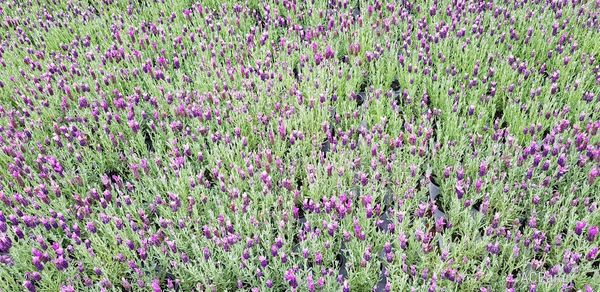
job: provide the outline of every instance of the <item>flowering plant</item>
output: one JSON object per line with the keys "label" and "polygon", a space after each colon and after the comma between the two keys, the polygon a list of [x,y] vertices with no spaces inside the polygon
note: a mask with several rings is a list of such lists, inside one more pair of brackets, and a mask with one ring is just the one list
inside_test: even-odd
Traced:
{"label": "flowering plant", "polygon": [[349,0],[189,1],[19,1],[1,1],[0,5],[0,291],[150,290],[155,291],[270,291],[438,291],[521,291],[592,290],[600,287],[599,193],[600,1],[414,1]]}

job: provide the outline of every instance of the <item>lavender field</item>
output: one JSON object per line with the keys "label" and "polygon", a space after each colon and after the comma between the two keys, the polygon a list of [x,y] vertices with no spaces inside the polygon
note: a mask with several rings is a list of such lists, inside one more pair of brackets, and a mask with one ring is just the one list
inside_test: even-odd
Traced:
{"label": "lavender field", "polygon": [[422,1],[348,0],[143,1],[125,0],[0,0],[0,291],[548,291],[600,291],[600,133],[600,0],[426,0]]}

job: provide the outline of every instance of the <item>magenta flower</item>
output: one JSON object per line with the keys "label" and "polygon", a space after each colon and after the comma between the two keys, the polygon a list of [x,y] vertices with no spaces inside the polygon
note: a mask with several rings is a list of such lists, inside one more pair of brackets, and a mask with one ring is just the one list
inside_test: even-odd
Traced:
{"label": "magenta flower", "polygon": [[594,261],[596,258],[598,254],[599,250],[598,246],[594,247],[587,253],[586,258],[589,261]]}
{"label": "magenta flower", "polygon": [[292,288],[296,288],[298,286],[297,279],[295,275],[295,273],[293,269],[287,269],[284,274],[284,278]]}
{"label": "magenta flower", "polygon": [[152,280],[152,290],[155,292],[161,292],[162,290],[160,286],[160,284],[159,280],[155,278],[155,279]]}
{"label": "magenta flower", "polygon": [[590,226],[588,229],[587,238],[590,242],[594,242],[597,237],[599,232],[599,227],[597,226]]}
{"label": "magenta flower", "polygon": [[582,235],[583,231],[587,225],[587,223],[583,221],[577,221],[575,227],[575,233],[578,235]]}

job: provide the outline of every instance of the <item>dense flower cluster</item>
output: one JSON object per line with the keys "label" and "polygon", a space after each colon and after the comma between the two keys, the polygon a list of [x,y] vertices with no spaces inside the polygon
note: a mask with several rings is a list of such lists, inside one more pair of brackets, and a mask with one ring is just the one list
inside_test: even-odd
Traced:
{"label": "dense flower cluster", "polygon": [[600,1],[571,0],[432,0],[422,1],[340,0],[198,1],[32,1],[10,0],[0,2],[0,291],[61,291],[92,290],[192,291],[371,291],[590,291],[600,287],[599,225],[600,169]]}

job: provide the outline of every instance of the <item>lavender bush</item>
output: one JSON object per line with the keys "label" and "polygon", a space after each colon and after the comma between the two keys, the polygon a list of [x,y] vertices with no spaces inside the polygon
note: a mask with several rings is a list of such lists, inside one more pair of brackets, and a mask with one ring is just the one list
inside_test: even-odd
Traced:
{"label": "lavender bush", "polygon": [[401,1],[363,0],[132,1],[0,0],[0,291],[235,291],[597,291],[600,287],[599,225],[600,171],[600,4],[598,0],[475,1],[451,0]]}

